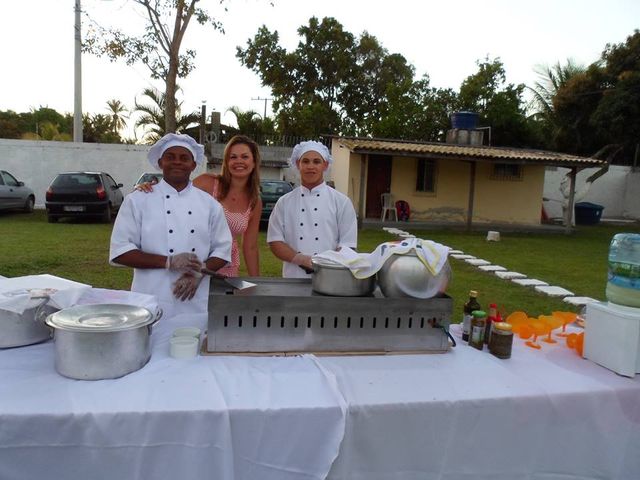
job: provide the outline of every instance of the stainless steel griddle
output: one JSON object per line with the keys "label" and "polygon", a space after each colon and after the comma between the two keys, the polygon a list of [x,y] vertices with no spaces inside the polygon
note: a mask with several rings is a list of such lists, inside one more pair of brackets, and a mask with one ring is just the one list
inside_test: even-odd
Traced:
{"label": "stainless steel griddle", "polygon": [[237,291],[221,280],[211,279],[206,351],[211,352],[249,353],[318,352],[382,353],[387,352],[446,352],[449,346],[447,333],[451,319],[453,300],[447,296],[428,299],[400,298],[384,298],[378,288],[370,297],[343,297],[319,295],[312,291],[310,279],[290,279],[253,277],[243,279],[254,283],[255,287]]}

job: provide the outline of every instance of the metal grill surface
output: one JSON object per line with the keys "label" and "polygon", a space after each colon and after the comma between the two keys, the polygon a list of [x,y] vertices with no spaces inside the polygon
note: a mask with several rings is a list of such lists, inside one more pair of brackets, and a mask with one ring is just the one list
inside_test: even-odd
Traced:
{"label": "metal grill surface", "polygon": [[207,346],[207,352],[354,352],[403,352],[412,351],[443,352],[448,350],[448,331],[452,312],[452,298],[445,296],[429,299],[399,298],[384,298],[378,289],[370,297],[339,297],[319,295],[312,291],[310,279],[243,278],[257,285],[248,290],[234,290],[222,281],[212,279],[210,288]]}

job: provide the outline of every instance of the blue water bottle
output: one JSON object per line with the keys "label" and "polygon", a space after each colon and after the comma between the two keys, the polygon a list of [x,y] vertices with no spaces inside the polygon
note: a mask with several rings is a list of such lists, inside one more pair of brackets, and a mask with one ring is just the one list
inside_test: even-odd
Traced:
{"label": "blue water bottle", "polygon": [[606,288],[606,297],[610,302],[631,307],[640,307],[640,234],[624,233],[615,234],[610,245],[608,261],[608,280]]}

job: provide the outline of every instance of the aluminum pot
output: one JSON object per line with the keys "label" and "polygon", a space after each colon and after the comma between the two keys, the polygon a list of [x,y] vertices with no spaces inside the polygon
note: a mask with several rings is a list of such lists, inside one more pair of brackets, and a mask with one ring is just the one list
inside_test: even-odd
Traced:
{"label": "aluminum pot", "polygon": [[32,297],[26,309],[21,314],[5,310],[0,310],[0,348],[19,347],[39,343],[47,340],[51,338],[52,331],[45,323],[46,316],[57,311],[58,309],[46,304],[48,300],[48,296],[41,297]]}
{"label": "aluminum pot", "polygon": [[312,286],[313,291],[324,295],[339,296],[367,296],[372,294],[376,285],[375,276],[363,279],[356,278],[347,267],[326,259],[314,258],[312,260],[313,267]]}
{"label": "aluminum pot", "polygon": [[448,284],[451,270],[447,261],[438,274],[434,276],[426,267],[414,252],[402,254],[396,254],[389,257],[378,272],[377,277],[378,283],[382,292],[385,297],[409,297],[427,299],[444,292]]}
{"label": "aluminum pot", "polygon": [[151,327],[160,319],[161,311],[155,316],[146,308],[120,304],[98,304],[96,305],[81,305],[62,310],[47,317],[46,321],[54,330],[55,367],[57,372],[66,377],[82,380],[94,380],[118,378],[140,369],[149,361],[151,355],[150,348]]}

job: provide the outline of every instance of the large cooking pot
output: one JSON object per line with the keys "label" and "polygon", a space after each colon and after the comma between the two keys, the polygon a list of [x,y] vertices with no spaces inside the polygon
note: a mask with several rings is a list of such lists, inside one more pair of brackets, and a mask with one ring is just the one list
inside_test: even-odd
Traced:
{"label": "large cooking pot", "polygon": [[30,299],[26,309],[20,314],[15,312],[0,309],[0,348],[6,348],[24,346],[39,343],[47,340],[51,338],[51,330],[45,323],[46,316],[59,310],[47,304],[49,296],[32,296]]}
{"label": "large cooking pot", "polygon": [[61,310],[47,317],[46,323],[54,329],[55,368],[62,376],[82,380],[94,380],[118,378],[142,368],[150,359],[150,339],[151,327],[159,319],[161,311],[155,316],[146,308],[121,304],[97,304],[93,305],[80,305]]}
{"label": "large cooking pot", "polygon": [[385,297],[409,297],[427,299],[444,292],[448,284],[451,270],[448,261],[434,277],[414,252],[403,254],[396,254],[389,257],[378,272],[378,283],[382,292]]}
{"label": "large cooking pot", "polygon": [[371,295],[375,288],[375,276],[363,279],[356,278],[347,267],[327,259],[319,258],[312,258],[313,267],[312,286],[313,291],[321,294],[335,296],[366,296]]}

